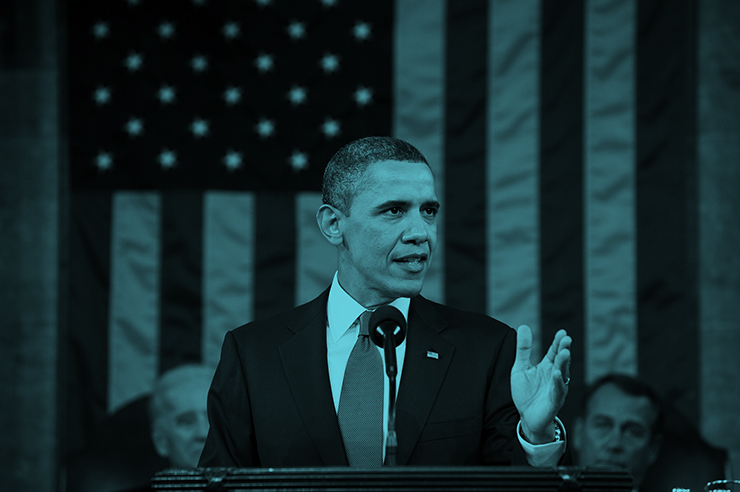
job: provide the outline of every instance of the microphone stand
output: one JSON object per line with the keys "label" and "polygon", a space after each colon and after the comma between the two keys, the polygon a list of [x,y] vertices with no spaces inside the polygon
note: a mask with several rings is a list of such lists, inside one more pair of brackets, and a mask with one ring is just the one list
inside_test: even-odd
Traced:
{"label": "microphone stand", "polygon": [[390,330],[386,330],[384,334],[384,348],[386,364],[386,372],[389,378],[389,409],[388,434],[386,444],[386,454],[384,466],[397,466],[397,461],[396,457],[397,447],[396,422],[396,410],[395,406],[396,394],[396,387],[397,365],[395,336]]}

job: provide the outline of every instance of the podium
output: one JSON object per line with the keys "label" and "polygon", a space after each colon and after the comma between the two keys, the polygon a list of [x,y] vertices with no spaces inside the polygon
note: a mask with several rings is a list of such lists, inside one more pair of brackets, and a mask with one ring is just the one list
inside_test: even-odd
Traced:
{"label": "podium", "polygon": [[183,491],[220,491],[303,492],[317,491],[338,492],[342,491],[383,492],[404,491],[463,492],[485,491],[508,492],[526,491],[537,492],[630,492],[632,488],[632,479],[624,470],[613,468],[592,468],[570,467],[546,468],[516,467],[393,467],[371,468],[328,467],[324,468],[216,468],[170,469],[159,472],[152,478],[152,490],[176,492]]}

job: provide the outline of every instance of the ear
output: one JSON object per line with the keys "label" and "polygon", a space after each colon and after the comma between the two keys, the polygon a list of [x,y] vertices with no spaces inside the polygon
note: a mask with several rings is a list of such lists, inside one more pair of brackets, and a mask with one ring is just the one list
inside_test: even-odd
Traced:
{"label": "ear", "polygon": [[648,461],[651,466],[657,459],[660,454],[662,447],[663,440],[661,435],[656,435],[658,436],[653,436],[649,445],[649,450]]}
{"label": "ear", "polygon": [[152,441],[157,452],[161,457],[165,458],[169,458],[169,451],[168,440],[166,436],[164,431],[161,429],[161,425],[154,425],[151,433]]}
{"label": "ear", "polygon": [[341,219],[344,218],[344,214],[338,209],[328,204],[323,204],[317,211],[316,217],[319,228],[326,239],[333,245],[338,246],[343,243],[343,237],[341,227]]}

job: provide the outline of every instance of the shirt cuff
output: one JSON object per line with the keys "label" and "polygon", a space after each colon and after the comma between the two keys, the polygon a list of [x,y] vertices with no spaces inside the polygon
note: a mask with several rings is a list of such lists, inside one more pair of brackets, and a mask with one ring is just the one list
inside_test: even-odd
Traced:
{"label": "shirt cuff", "polygon": [[517,436],[526,456],[528,462],[531,466],[538,467],[551,467],[556,466],[566,450],[566,433],[565,428],[562,422],[559,418],[555,417],[555,420],[562,431],[562,440],[543,444],[535,445],[528,442],[524,439],[521,433],[521,420],[517,426]]}

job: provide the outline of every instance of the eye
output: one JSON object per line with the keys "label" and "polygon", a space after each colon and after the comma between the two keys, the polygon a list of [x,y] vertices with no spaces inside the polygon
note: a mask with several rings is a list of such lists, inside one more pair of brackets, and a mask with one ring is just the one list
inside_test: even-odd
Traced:
{"label": "eye", "polygon": [[399,207],[391,207],[385,212],[391,215],[399,215],[402,213],[402,209]]}
{"label": "eye", "polygon": [[625,428],[625,435],[631,438],[636,439],[642,439],[646,437],[649,431],[644,427],[639,425],[630,425]]}
{"label": "eye", "polygon": [[176,425],[181,427],[184,426],[191,426],[195,424],[197,420],[197,415],[193,412],[188,412],[179,414],[175,417],[175,421]]}
{"label": "eye", "polygon": [[610,419],[598,418],[592,421],[593,428],[600,432],[607,432],[611,429],[613,425]]}
{"label": "eye", "polygon": [[432,217],[437,215],[438,213],[438,209],[435,207],[428,207],[423,210],[424,215],[432,216]]}

